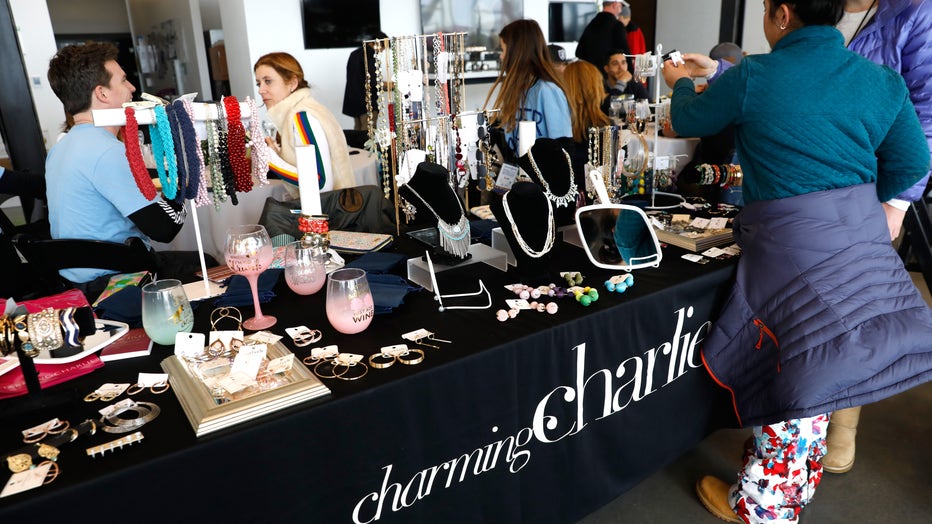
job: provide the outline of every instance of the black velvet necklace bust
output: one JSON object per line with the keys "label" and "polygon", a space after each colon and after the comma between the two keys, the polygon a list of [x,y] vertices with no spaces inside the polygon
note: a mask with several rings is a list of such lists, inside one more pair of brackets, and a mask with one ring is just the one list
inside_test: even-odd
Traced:
{"label": "black velvet necklace bust", "polygon": [[[552,259],[552,252],[549,248],[555,240],[547,240],[555,235],[555,227],[546,195],[538,184],[527,182],[516,182],[508,192],[500,199],[495,199],[490,203],[490,207],[515,257],[517,269],[530,285],[535,283],[546,284],[551,280],[550,271],[550,263]],[[526,249],[533,253],[541,256],[532,256]]]}
{"label": "black velvet necklace bust", "polygon": [[444,252],[461,259],[467,258],[470,241],[470,227],[464,208],[457,194],[450,184],[449,171],[441,165],[426,161],[420,163],[407,183],[399,188],[399,193],[413,204],[421,212],[432,216],[438,228],[440,244]]}
{"label": "black velvet necklace bust", "polygon": [[555,223],[560,226],[573,224],[575,219],[575,212],[579,189],[576,185],[570,154],[562,146],[560,140],[543,137],[537,139],[529,151],[518,160],[518,164],[533,182],[541,186],[554,207]]}

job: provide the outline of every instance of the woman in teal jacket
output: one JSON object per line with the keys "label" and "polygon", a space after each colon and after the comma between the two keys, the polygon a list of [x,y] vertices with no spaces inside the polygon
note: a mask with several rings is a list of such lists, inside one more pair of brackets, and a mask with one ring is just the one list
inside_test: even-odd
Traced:
{"label": "woman in teal jacket", "polygon": [[[732,522],[797,522],[800,510],[810,501],[821,478],[829,411],[871,402],[932,379],[932,316],[892,248],[881,205],[911,187],[928,172],[930,155],[903,77],[846,49],[841,34],[833,27],[841,17],[845,0],[765,0],[764,32],[773,52],[750,56],[715,79],[700,97],[690,77],[712,74],[714,62],[703,56],[686,54],[686,66],[663,65],[664,80],[673,88],[671,111],[673,129],[686,136],[705,136],[734,124],[737,153],[743,165],[745,207],[736,220],[735,234],[742,251],[732,292],[702,347],[703,362],[713,378],[730,391],[740,423],[754,426],[752,443],[734,486],[710,476],[698,481],[699,500],[717,517]],[[909,336],[890,343],[908,325]]]}

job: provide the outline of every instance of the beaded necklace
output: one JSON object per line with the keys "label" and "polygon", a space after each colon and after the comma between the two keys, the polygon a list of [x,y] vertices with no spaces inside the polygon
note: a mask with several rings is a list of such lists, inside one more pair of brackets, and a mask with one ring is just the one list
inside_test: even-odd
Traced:
{"label": "beaded necklace", "polygon": [[219,152],[219,134],[216,120],[206,120],[205,123],[207,131],[208,157],[208,166],[209,166],[214,208],[219,211],[221,203],[226,201],[227,195],[224,187],[224,183]]}
{"label": "beaded necklace", "polygon": [[465,258],[469,251],[470,239],[470,228],[469,223],[458,197],[455,197],[461,212],[461,217],[455,224],[451,224],[444,221],[432,207],[409,183],[406,187],[415,195],[438,220],[438,229],[440,233],[440,238],[441,248],[446,252],[461,258]]}
{"label": "beaded necklace", "polygon": [[256,103],[252,97],[247,96],[246,101],[250,111],[249,121],[250,135],[250,141],[248,145],[251,152],[251,175],[259,181],[259,186],[263,186],[268,184],[267,176],[269,168],[270,156],[269,148],[265,140],[258,114]]}
{"label": "beaded necklace", "polygon": [[193,123],[182,102],[176,100],[169,107],[170,111],[170,119],[173,123],[173,129],[177,128],[178,136],[177,142],[181,147],[181,157],[185,172],[185,182],[184,199],[194,199],[198,194],[201,182],[203,168],[197,136]]}
{"label": "beaded necklace", "polygon": [[253,185],[250,173],[250,168],[245,157],[245,148],[246,144],[245,131],[241,121],[241,116],[239,103],[235,96],[223,97],[227,122],[227,156],[234,175],[235,191],[249,192]]}
{"label": "beaded necklace", "polygon": [[553,207],[550,202],[549,198],[546,200],[548,209],[548,226],[547,237],[541,250],[537,251],[531,248],[522,237],[508,205],[508,197],[510,191],[505,193],[502,199],[503,209],[507,218],[511,225],[511,228],[516,240],[524,253],[533,258],[539,258],[550,251],[553,246],[555,238],[553,211]]}
{"label": "beaded necklace", "polygon": [[[223,182],[221,188],[230,198],[231,203],[238,206],[238,199],[236,194],[235,177],[230,161],[227,144],[228,144],[228,131],[222,128],[218,130],[218,147],[221,173]],[[218,115],[222,115],[222,105],[218,102],[217,107]]]}
{"label": "beaded necklace", "polygon": [[152,140],[152,146],[156,167],[162,187],[163,194],[167,199],[172,200],[176,198],[178,187],[178,172],[171,132],[171,127],[169,123],[165,107],[157,104],[153,109],[155,118],[155,132],[149,132]]}
{"label": "beaded necklace", "polygon": [[135,110],[131,107],[125,107],[124,111],[126,119],[126,124],[124,128],[124,140],[127,160],[137,186],[144,197],[148,200],[153,200],[157,193],[155,186],[150,177],[147,170],[143,159],[138,137],[138,122],[135,116]]}
{"label": "beaded necklace", "polygon": [[176,162],[178,169],[178,188],[174,201],[183,203],[187,192],[189,183],[188,178],[188,162],[186,157],[184,144],[180,133],[178,120],[173,104],[169,104],[165,108],[169,123],[173,144],[175,144],[175,150]]}
{"label": "beaded necklace", "polygon": [[533,156],[531,147],[527,153],[533,172],[541,184],[548,199],[548,202],[552,200],[558,207],[567,207],[570,203],[575,202],[578,195],[578,189],[574,179],[574,174],[571,158],[567,152],[561,148],[561,151],[565,157],[569,171],[569,177],[570,185],[568,191],[563,195],[558,197],[553,194],[548,183],[542,174]]}
{"label": "beaded necklace", "polygon": [[194,199],[195,205],[200,207],[210,204],[210,199],[207,189],[208,181],[208,171],[204,161],[203,153],[200,141],[197,137],[196,132],[193,128],[194,114],[193,105],[190,100],[182,97],[181,102],[185,112],[192,123],[192,130],[194,138],[194,147],[197,157],[198,173],[191,176],[197,176],[199,181]]}

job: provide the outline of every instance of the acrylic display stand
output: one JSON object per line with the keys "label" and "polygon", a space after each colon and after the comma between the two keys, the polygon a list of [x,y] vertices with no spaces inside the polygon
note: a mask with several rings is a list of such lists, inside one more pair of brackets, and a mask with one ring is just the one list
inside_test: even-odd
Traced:
{"label": "acrylic display stand", "polygon": [[[502,271],[507,271],[508,263],[505,253],[481,243],[471,244],[469,250],[470,258],[453,266],[433,262],[434,273],[439,273],[451,269],[478,263],[484,263]],[[415,257],[407,260],[407,279],[430,291],[434,291],[430,271],[427,261],[422,257]]]}

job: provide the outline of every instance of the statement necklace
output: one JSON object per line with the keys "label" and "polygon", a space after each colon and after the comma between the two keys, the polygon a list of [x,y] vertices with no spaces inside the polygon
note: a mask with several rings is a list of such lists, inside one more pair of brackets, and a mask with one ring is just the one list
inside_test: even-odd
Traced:
{"label": "statement necklace", "polygon": [[470,239],[470,229],[468,220],[458,198],[456,198],[461,210],[461,217],[455,224],[451,224],[444,221],[423,197],[417,193],[411,185],[407,184],[408,190],[424,203],[427,208],[438,220],[438,229],[440,233],[440,238],[441,248],[446,252],[461,258],[465,258],[469,251]]}
{"label": "statement necklace", "polygon": [[533,258],[539,258],[550,251],[553,246],[555,238],[553,211],[553,207],[550,202],[549,198],[546,200],[548,209],[548,227],[547,236],[543,248],[539,251],[534,250],[528,245],[519,232],[517,225],[512,215],[507,201],[510,191],[505,193],[502,199],[503,209],[507,218],[511,225],[511,228],[516,240],[523,251],[529,256]]}
{"label": "statement necklace", "polygon": [[568,153],[560,148],[566,160],[569,170],[569,175],[570,185],[568,191],[562,196],[557,197],[552,193],[548,183],[543,176],[536,162],[530,149],[527,153],[533,171],[540,182],[548,199],[553,201],[557,207],[566,207],[571,203],[576,201],[578,194],[577,186],[574,179],[574,174],[572,166],[572,161]]}

